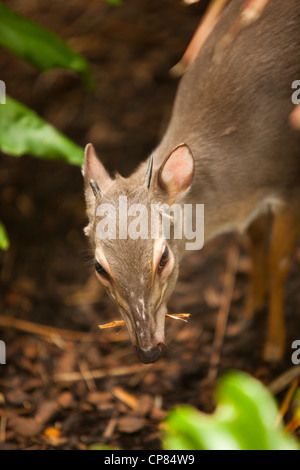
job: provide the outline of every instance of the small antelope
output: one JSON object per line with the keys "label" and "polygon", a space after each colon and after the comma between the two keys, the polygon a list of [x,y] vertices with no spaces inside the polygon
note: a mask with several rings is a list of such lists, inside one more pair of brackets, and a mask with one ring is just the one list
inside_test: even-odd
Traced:
{"label": "small antelope", "polygon": [[[118,206],[121,196],[126,196],[127,206],[141,204],[149,210],[140,219],[140,223],[147,223],[152,205],[163,204],[171,205],[204,204],[205,210],[204,233],[206,241],[223,232],[235,230],[249,233],[253,266],[250,287],[245,309],[248,318],[269,303],[268,330],[264,353],[265,360],[276,361],[282,357],[285,344],[285,328],[283,310],[284,288],[300,226],[300,132],[291,126],[289,117],[294,108],[291,98],[293,81],[300,79],[300,0],[270,0],[260,17],[252,24],[239,30],[227,45],[222,41],[243,8],[245,0],[234,0],[226,8],[215,28],[180,82],[168,128],[160,143],[151,156],[127,179],[118,175],[112,179],[98,158],[92,145],[87,144],[83,169],[87,210],[89,223],[85,230],[94,248],[96,274],[118,307],[142,362],[149,363],[157,361],[165,350],[164,327],[168,301],[176,284],[180,260],[184,254],[186,240],[170,236],[167,240],[160,225],[157,237],[124,237],[124,226],[120,237],[120,212],[116,212],[113,217],[117,227],[116,236],[99,238],[97,231],[98,222],[104,218],[100,207]],[[170,218],[171,229],[176,226],[176,215]],[[268,213],[272,213],[272,224],[269,223]]]}

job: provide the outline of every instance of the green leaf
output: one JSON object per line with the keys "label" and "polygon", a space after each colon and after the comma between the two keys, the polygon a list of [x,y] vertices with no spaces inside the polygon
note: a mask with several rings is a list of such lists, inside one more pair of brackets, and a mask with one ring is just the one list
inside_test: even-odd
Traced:
{"label": "green leaf", "polygon": [[278,413],[276,404],[271,394],[260,382],[248,375],[240,372],[232,372],[224,377],[219,383],[216,396],[217,400],[217,407],[215,413],[208,415],[198,411],[191,407],[184,406],[173,409],[169,414],[164,424],[165,429],[163,439],[164,448],[170,450],[294,450],[298,448],[294,438],[285,434],[281,425],[276,427],[275,423]]}
{"label": "green leaf", "polygon": [[7,235],[6,230],[4,226],[0,220],[0,249],[6,251],[9,247],[9,239]]}
{"label": "green leaf", "polygon": [[26,19],[8,8],[0,1],[0,44],[11,51],[18,56],[36,67],[41,71],[45,71],[55,67],[63,67],[73,70],[81,75],[84,79],[87,85],[91,86],[91,79],[89,67],[87,62],[83,56],[73,51],[62,39],[43,27],[30,20]]}
{"label": "green leaf", "polygon": [[6,95],[6,104],[0,105],[0,149],[4,152],[11,155],[18,156],[25,154],[30,154],[37,157],[49,159],[61,159],[73,164],[81,165],[83,162],[83,157],[84,153],[83,149],[74,143],[51,125],[44,121],[38,114],[17,101]]}

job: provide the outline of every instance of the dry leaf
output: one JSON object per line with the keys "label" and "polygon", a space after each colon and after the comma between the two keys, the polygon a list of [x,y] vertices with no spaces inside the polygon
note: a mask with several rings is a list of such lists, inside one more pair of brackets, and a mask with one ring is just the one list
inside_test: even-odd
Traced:
{"label": "dry leaf", "polygon": [[25,437],[30,437],[35,436],[40,434],[43,428],[43,424],[39,422],[38,422],[33,418],[22,417],[16,416],[18,417],[13,417],[10,421],[10,425],[16,433],[21,435]]}
{"label": "dry leaf", "polygon": [[66,390],[67,391],[62,392],[57,398],[57,402],[59,406],[65,409],[71,407],[74,398],[72,393],[71,392]]}
{"label": "dry leaf", "polygon": [[146,420],[142,418],[134,416],[124,416],[118,420],[118,429],[120,432],[127,433],[133,433],[138,431],[145,427],[146,423]]}
{"label": "dry leaf", "polygon": [[54,400],[46,400],[41,402],[38,408],[35,416],[35,420],[39,423],[43,423],[44,424],[52,419],[57,412],[58,410],[58,405],[56,401]]}

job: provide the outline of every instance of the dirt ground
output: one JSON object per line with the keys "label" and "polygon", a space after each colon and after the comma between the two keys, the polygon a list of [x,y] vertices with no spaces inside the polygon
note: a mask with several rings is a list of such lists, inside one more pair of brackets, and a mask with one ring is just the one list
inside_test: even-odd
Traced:
{"label": "dirt ground", "polygon": [[[220,360],[217,365],[218,376],[229,369],[241,369],[259,378],[266,384],[292,366],[290,346],[300,330],[300,252],[298,248],[287,286],[286,311],[288,334],[285,359],[274,367],[264,363],[261,355],[265,334],[266,314],[258,315],[251,326],[243,327],[243,312],[250,262],[244,242],[232,235],[222,236],[206,245],[201,251],[187,255],[183,262],[179,281],[169,306],[172,313],[190,312],[189,323],[167,320],[167,352],[159,362],[147,366],[139,363],[124,329],[100,331],[96,325],[118,319],[119,315],[95,279],[92,263],[92,254],[83,232],[86,222],[81,169],[56,161],[40,161],[29,156],[18,158],[2,155],[0,162],[0,218],[6,226],[12,243],[9,251],[1,254],[0,338],[7,344],[7,365],[0,365],[0,449],[85,449],[98,442],[123,450],[161,448],[159,425],[169,409],[178,404],[190,404],[210,413],[214,408],[211,355],[218,315],[220,309],[229,253],[239,246],[239,258],[229,317]],[[179,60],[208,2],[186,8],[179,0],[124,0],[121,6],[112,6],[101,0],[51,2],[47,0],[10,0],[10,7],[58,33],[90,61],[95,86],[92,91],[86,90],[78,77],[68,71],[56,70],[41,74],[3,49],[0,55],[1,79],[7,83],[7,93],[34,109],[80,145],[92,142],[108,169],[127,175],[145,158],[158,142],[167,123],[178,81],[169,76],[169,69]],[[39,328],[35,325],[54,327],[63,331]],[[17,319],[12,325],[8,319]]]}

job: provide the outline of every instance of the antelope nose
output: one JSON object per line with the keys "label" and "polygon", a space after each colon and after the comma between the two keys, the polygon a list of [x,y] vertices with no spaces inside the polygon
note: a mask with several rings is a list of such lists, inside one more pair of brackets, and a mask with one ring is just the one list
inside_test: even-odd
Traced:
{"label": "antelope nose", "polygon": [[137,348],[137,354],[139,358],[142,362],[146,364],[155,362],[161,357],[165,350],[165,345],[162,343],[160,343],[156,346],[145,349]]}

